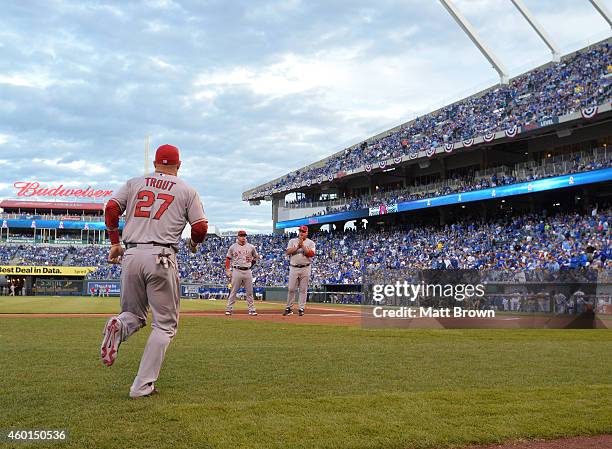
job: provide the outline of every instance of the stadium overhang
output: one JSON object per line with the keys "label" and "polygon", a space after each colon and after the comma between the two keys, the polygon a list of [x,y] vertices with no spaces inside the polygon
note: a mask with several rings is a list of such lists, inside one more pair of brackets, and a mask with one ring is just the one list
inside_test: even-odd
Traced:
{"label": "stadium overhang", "polygon": [[431,209],[442,206],[458,205],[474,202],[528,194],[604,182],[612,181],[612,168],[603,169],[548,178],[497,187],[440,196],[392,204],[383,204],[379,206],[344,212],[277,222],[274,227],[278,230],[287,229],[305,225],[314,225],[325,224],[383,215],[392,214],[424,209]]}

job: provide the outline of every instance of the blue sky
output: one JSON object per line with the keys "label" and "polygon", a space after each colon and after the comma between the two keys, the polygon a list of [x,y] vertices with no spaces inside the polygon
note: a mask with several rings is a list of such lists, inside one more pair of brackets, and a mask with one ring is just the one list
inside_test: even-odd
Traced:
{"label": "blue sky", "polygon": [[[115,189],[130,177],[142,175],[144,138],[150,134],[152,151],[163,142],[177,145],[182,151],[182,176],[199,190],[210,222],[225,230],[243,228],[253,232],[271,232],[270,204],[254,207],[240,201],[244,190],[305,165],[437,107],[496,83],[497,75],[437,0],[374,1],[170,1],[95,2],[58,0],[2,1],[0,32],[0,198],[15,196],[14,181],[36,180],[45,185],[84,186]],[[548,61],[551,54],[508,0],[454,0],[513,75]],[[610,35],[610,28],[587,0],[524,0],[565,54]],[[612,11],[612,0],[602,2]]]}

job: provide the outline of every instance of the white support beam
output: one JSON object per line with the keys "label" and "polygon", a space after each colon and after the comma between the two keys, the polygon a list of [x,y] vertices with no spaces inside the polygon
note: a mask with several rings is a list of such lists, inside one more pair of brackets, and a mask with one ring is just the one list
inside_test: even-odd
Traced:
{"label": "white support beam", "polygon": [[507,71],[501,62],[486,45],[482,39],[477,34],[473,27],[461,13],[451,2],[451,0],[440,0],[440,1],[461,28],[468,36],[474,44],[491,64],[498,73],[500,77],[500,82],[503,84],[507,84],[509,80],[508,72]]}
{"label": "white support beam", "polygon": [[511,0],[514,5],[549,48],[552,54],[552,59],[555,63],[560,61],[560,52],[558,48],[554,43],[550,37],[546,32],[542,26],[528,9],[522,0]]}
{"label": "white support beam", "polygon": [[606,6],[600,1],[602,0],[589,0],[591,3],[595,8],[604,18],[608,23],[611,28],[612,26],[612,17]]}

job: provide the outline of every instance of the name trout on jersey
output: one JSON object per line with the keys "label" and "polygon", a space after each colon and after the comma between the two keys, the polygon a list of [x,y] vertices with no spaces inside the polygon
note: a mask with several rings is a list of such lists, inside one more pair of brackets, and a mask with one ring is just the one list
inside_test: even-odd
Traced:
{"label": "name trout on jersey", "polygon": [[177,183],[172,181],[162,179],[158,179],[153,177],[147,177],[146,180],[146,186],[149,187],[153,187],[158,189],[171,191],[173,186]]}

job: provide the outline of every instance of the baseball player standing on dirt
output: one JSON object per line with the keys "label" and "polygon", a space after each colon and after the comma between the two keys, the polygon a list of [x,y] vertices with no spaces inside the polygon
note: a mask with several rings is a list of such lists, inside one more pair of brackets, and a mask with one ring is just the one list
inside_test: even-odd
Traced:
{"label": "baseball player standing on dirt", "polygon": [[227,275],[231,280],[231,290],[229,295],[225,314],[231,316],[238,291],[243,285],[246,291],[246,299],[248,306],[248,314],[255,317],[257,314],[254,304],[252,268],[255,264],[259,256],[254,245],[247,242],[247,232],[241,229],[238,233],[237,241],[230,246],[227,253],[225,266]]}
{"label": "baseball player standing on dirt", "polygon": [[312,258],[315,254],[315,243],[308,238],[308,226],[300,226],[298,237],[289,240],[286,253],[290,258],[290,264],[288,288],[288,298],[286,307],[283,313],[285,316],[293,314],[292,308],[295,298],[296,291],[299,289],[299,295],[298,310],[299,316],[303,316],[306,302],[308,285],[311,273],[311,264]]}
{"label": "baseball player standing on dirt", "polygon": [[[146,344],[137,375],[130,389],[129,397],[136,398],[150,395],[157,392],[155,386],[167,348],[176,332],[179,313],[180,289],[176,254],[180,237],[187,223],[191,223],[191,237],[186,244],[193,254],[206,235],[208,226],[200,198],[196,190],[176,176],[181,164],[178,147],[163,145],[157,149],[154,163],[155,173],[129,180],[107,204],[105,211],[105,221],[112,246],[108,257],[109,263],[121,263],[121,313],[109,319],[104,327],[101,355],[104,364],[110,367],[115,361],[119,345],[146,324],[148,309],[152,311],[151,333]],[[119,216],[125,211],[125,224],[122,235],[126,250],[120,245],[118,232]]]}

